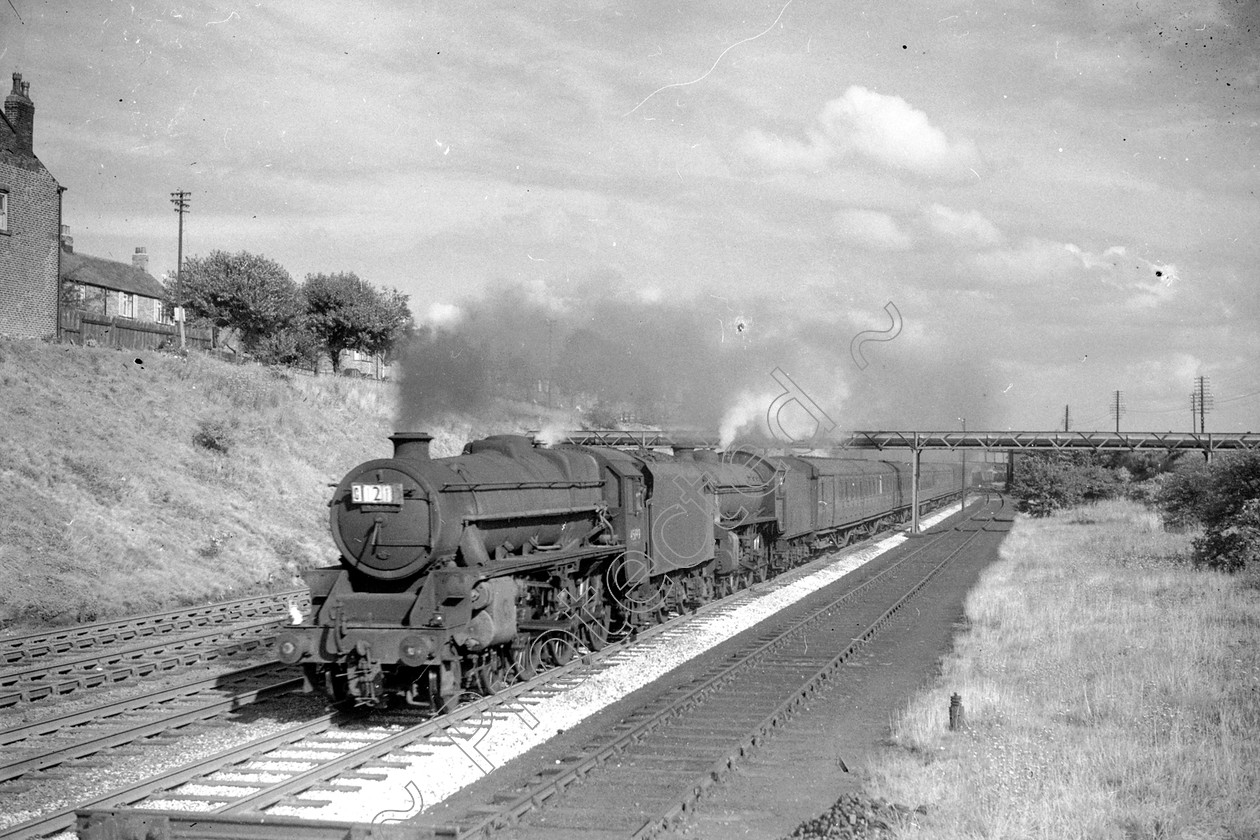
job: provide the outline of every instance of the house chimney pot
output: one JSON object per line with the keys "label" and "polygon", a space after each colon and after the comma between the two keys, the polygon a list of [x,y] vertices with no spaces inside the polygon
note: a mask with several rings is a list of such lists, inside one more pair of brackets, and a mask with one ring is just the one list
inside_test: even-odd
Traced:
{"label": "house chimney pot", "polygon": [[143,272],[147,272],[148,263],[147,246],[136,246],[132,259],[133,267]]}
{"label": "house chimney pot", "polygon": [[62,250],[68,253],[73,253],[73,238],[69,233],[69,226],[64,224],[60,226],[60,243]]}
{"label": "house chimney pot", "polygon": [[23,82],[20,73],[16,72],[13,75],[13,85],[11,93],[5,98],[4,109],[5,115],[16,130],[17,138],[15,152],[33,155],[34,104],[29,97],[29,82]]}

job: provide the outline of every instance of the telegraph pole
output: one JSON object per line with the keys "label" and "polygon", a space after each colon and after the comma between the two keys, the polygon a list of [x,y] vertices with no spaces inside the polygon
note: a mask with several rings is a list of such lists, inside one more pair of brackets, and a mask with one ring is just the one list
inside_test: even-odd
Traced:
{"label": "telegraph pole", "polygon": [[1120,418],[1126,409],[1123,400],[1123,392],[1119,390],[1114,392],[1114,399],[1111,411],[1115,418],[1115,428],[1117,435],[1120,430]]}
{"label": "telegraph pole", "polygon": [[1199,425],[1199,432],[1205,435],[1205,415],[1207,410],[1211,407],[1212,397],[1210,390],[1210,383],[1208,377],[1204,376],[1200,376],[1196,378],[1196,385],[1194,396],[1197,396],[1197,405]]}
{"label": "telegraph pole", "polygon": [[182,273],[183,229],[184,215],[188,210],[191,192],[180,190],[171,193],[171,201],[174,206],[179,217],[177,262],[176,275],[176,314],[178,323],[181,352],[186,349],[185,327],[183,314]]}
{"label": "telegraph pole", "polygon": [[1070,431],[1070,406],[1065,404],[1064,417],[1064,432]]}

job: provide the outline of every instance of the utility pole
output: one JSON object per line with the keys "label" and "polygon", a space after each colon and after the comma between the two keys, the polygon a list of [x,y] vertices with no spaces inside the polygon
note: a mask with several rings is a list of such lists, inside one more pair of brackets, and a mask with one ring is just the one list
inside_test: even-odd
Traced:
{"label": "utility pole", "polygon": [[1192,393],[1192,409],[1197,408],[1199,429],[1199,434],[1205,434],[1205,414],[1212,406],[1213,397],[1210,390],[1210,382],[1208,377],[1199,375],[1196,379],[1195,389]]}
{"label": "utility pole", "polygon": [[1070,431],[1070,406],[1065,404],[1064,417],[1064,432]]}
{"label": "utility pole", "polygon": [[1123,392],[1119,390],[1114,392],[1113,404],[1111,407],[1111,412],[1115,419],[1115,428],[1117,435],[1120,430],[1120,418],[1126,409],[1123,400]]}
{"label": "utility pole", "polygon": [[183,307],[182,282],[182,269],[183,229],[184,215],[188,210],[191,192],[181,190],[171,193],[171,201],[174,206],[179,217],[177,262],[176,275],[176,317],[178,324],[181,351],[186,350],[186,343]]}

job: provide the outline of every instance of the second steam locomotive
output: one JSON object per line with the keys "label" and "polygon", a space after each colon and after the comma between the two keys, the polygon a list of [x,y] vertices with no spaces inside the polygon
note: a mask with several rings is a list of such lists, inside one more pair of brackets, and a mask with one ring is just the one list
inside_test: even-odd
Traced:
{"label": "second steam locomotive", "polygon": [[[340,553],[340,565],[306,571],[313,609],[304,623],[284,629],[277,642],[281,661],[302,664],[309,684],[341,703],[380,707],[394,698],[438,711],[451,707],[465,690],[485,694],[565,659],[581,648],[599,649],[614,637],[781,573],[821,549],[843,546],[909,517],[911,500],[909,468],[891,462],[802,456],[765,456],[743,448],[724,452],[678,447],[670,453],[581,445],[539,446],[525,436],[499,435],[469,443],[459,457],[431,458],[426,433],[392,435],[394,457],[363,462],[341,479],[330,502],[332,535]],[[925,508],[950,499],[962,490],[962,466],[952,463],[925,463],[920,472],[920,503]]]}

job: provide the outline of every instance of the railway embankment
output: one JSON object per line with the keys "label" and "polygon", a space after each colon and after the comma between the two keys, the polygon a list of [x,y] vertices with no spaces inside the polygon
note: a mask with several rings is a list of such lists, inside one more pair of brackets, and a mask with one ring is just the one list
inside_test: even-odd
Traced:
{"label": "railway embankment", "polygon": [[[1110,502],[1041,519],[1021,519],[1002,547],[1002,560],[987,569],[966,600],[967,622],[933,682],[891,717],[891,738],[861,769],[866,794],[878,800],[925,807],[890,822],[900,838],[1028,837],[1062,838],[1257,837],[1260,819],[1260,577],[1195,570],[1188,560],[1192,535],[1167,533],[1156,515],[1132,503]],[[848,819],[823,816],[796,837],[852,836]],[[951,732],[948,711],[953,693],[961,697],[964,724]]]}
{"label": "railway embankment", "polygon": [[[399,405],[396,385],[337,377],[314,377],[227,362],[205,355],[113,350],[0,338],[0,491],[6,502],[0,533],[0,634],[28,633],[48,626],[92,621],[294,587],[297,570],[335,560],[327,523],[328,485],[354,464],[387,451]],[[457,447],[472,436],[538,426],[541,418],[512,403],[489,410],[476,427],[454,421],[432,429],[436,448]]]}

